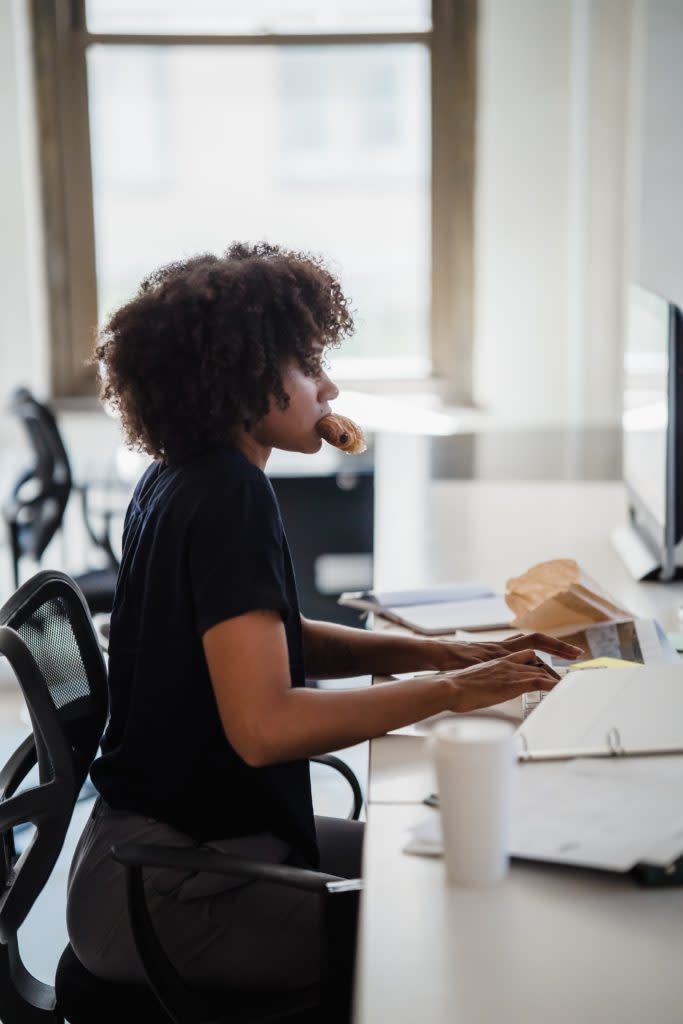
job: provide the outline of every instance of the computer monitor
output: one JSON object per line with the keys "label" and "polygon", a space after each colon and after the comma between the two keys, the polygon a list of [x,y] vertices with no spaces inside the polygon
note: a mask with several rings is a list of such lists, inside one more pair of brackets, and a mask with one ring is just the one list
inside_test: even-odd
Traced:
{"label": "computer monitor", "polygon": [[671,580],[680,575],[681,553],[678,548],[683,536],[683,315],[675,304],[639,286],[634,285],[629,288],[624,355],[623,455],[623,476],[626,487],[631,531],[650,557],[648,570],[633,573],[641,578]]}

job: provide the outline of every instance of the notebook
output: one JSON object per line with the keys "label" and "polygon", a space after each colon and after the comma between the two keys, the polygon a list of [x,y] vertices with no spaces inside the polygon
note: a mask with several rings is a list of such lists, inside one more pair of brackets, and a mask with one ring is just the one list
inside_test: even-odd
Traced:
{"label": "notebook", "polygon": [[373,613],[420,634],[431,636],[452,634],[459,629],[471,631],[509,628],[514,617],[503,596],[479,584],[455,583],[422,590],[411,590],[392,592],[348,592],[341,595],[337,603]]}

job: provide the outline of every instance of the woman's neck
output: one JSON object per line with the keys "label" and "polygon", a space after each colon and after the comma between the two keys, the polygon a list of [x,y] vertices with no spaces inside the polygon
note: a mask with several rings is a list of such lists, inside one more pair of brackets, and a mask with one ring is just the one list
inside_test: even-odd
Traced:
{"label": "woman's neck", "polygon": [[263,471],[265,471],[266,465],[272,451],[272,447],[263,445],[259,442],[248,432],[243,428],[239,428],[235,433],[234,440],[234,444],[248,460]]}

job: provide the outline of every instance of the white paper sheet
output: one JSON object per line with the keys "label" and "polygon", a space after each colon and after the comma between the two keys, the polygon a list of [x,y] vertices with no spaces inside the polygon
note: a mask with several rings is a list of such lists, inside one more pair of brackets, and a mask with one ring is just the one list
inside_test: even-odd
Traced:
{"label": "white paper sheet", "polygon": [[[516,857],[625,872],[641,861],[665,867],[683,853],[683,756],[605,759],[578,759],[574,761],[518,765],[515,772],[509,852]],[[405,852],[434,855],[443,853],[439,812],[432,811],[414,829],[404,848]]]}
{"label": "white paper sheet", "polygon": [[585,759],[544,764],[529,764],[518,767],[510,852],[514,856],[622,871],[628,870],[640,861],[656,855],[656,863],[668,864],[683,852],[683,756],[649,758]]}

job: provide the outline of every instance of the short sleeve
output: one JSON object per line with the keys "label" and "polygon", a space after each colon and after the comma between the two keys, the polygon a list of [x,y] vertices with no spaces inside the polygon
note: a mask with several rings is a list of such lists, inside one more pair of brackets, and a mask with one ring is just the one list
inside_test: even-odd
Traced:
{"label": "short sleeve", "polygon": [[205,498],[196,509],[190,525],[188,552],[191,587],[197,627],[201,634],[219,622],[253,610],[272,609],[286,614],[289,609],[285,578],[284,537],[275,497],[265,477],[262,481],[257,479],[244,480],[229,489],[220,489]]}

